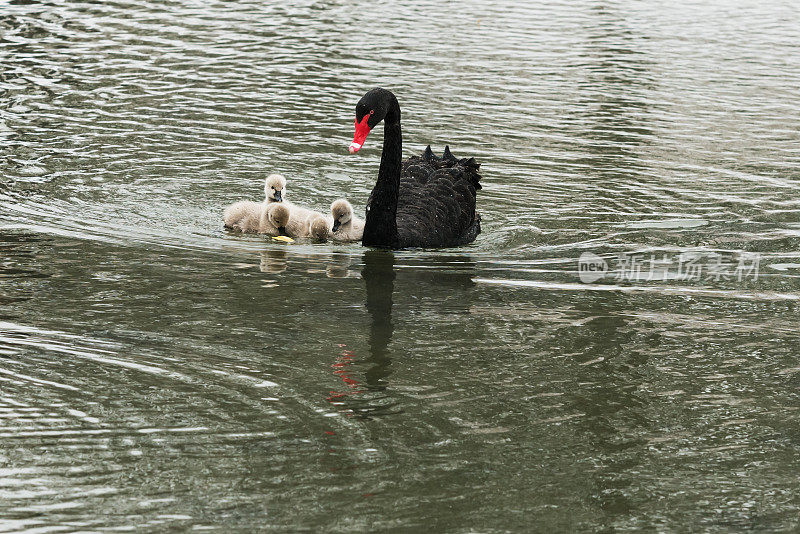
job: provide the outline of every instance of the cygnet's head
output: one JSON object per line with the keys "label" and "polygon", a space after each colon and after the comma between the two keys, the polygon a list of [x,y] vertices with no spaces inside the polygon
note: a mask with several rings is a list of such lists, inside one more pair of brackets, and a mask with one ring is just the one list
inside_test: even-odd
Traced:
{"label": "cygnet's head", "polygon": [[333,223],[332,232],[338,231],[341,226],[349,223],[352,219],[353,213],[353,209],[350,203],[344,199],[338,199],[331,204],[331,211],[333,218]]}
{"label": "cygnet's head", "polygon": [[329,231],[328,224],[324,217],[318,215],[309,221],[309,233],[312,238],[322,240],[327,239]]}
{"label": "cygnet's head", "polygon": [[290,211],[284,204],[273,204],[268,209],[268,215],[270,223],[278,229],[279,234],[285,236],[286,235],[286,225],[288,224],[290,217]]}
{"label": "cygnet's head", "polygon": [[285,196],[286,180],[281,174],[271,174],[266,178],[265,185],[265,195],[268,202],[281,202]]}

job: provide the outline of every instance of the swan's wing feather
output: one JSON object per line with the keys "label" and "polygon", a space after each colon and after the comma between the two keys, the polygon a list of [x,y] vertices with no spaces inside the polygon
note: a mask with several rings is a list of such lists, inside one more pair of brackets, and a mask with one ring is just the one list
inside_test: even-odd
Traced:
{"label": "swan's wing feather", "polygon": [[428,146],[422,155],[409,158],[403,162],[397,210],[397,223],[400,240],[405,246],[434,247],[455,245],[471,242],[480,231],[480,218],[475,209],[476,190],[480,188],[479,166],[473,158],[460,160],[454,157],[447,146],[441,159],[434,155]]}

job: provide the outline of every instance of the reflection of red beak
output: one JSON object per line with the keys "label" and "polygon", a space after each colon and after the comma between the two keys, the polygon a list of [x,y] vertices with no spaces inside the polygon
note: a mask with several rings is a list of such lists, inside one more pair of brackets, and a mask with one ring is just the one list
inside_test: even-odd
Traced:
{"label": "reflection of red beak", "polygon": [[358,122],[355,123],[355,133],[353,141],[349,147],[349,151],[351,154],[357,152],[363,145],[367,136],[371,130],[367,123],[371,114],[366,114],[360,123]]}

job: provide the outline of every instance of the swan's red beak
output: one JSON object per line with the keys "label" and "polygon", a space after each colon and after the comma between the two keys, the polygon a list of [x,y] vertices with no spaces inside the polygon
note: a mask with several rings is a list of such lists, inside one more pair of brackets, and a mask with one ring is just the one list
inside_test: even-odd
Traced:
{"label": "swan's red beak", "polygon": [[360,123],[356,121],[355,126],[355,133],[353,141],[349,147],[349,152],[352,154],[357,152],[363,145],[367,136],[371,130],[368,125],[368,121],[370,117],[370,114],[366,114]]}

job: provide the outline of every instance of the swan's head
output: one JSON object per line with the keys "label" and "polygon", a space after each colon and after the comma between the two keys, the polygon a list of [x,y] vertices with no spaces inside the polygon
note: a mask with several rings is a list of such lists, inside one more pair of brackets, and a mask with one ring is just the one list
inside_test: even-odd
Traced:
{"label": "swan's head", "polygon": [[290,217],[290,211],[284,204],[272,204],[268,209],[268,215],[270,223],[277,228],[280,235],[286,235],[286,225],[288,224]]}
{"label": "swan's head", "polygon": [[329,230],[327,222],[323,216],[317,216],[309,222],[309,233],[312,238],[323,240],[327,238]]}
{"label": "swan's head", "polygon": [[357,152],[363,145],[369,132],[386,117],[390,110],[392,102],[396,102],[396,98],[390,91],[380,88],[375,88],[366,93],[356,105],[355,132],[353,141],[348,148],[351,154]]}
{"label": "swan's head", "polygon": [[285,195],[286,180],[281,174],[271,174],[266,178],[265,185],[265,196],[269,202],[280,202],[284,199]]}
{"label": "swan's head", "polygon": [[353,214],[353,209],[350,203],[344,199],[338,199],[331,204],[331,211],[333,218],[333,223],[332,232],[338,231],[341,226],[351,222]]}

